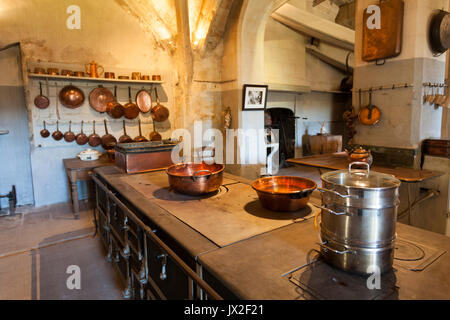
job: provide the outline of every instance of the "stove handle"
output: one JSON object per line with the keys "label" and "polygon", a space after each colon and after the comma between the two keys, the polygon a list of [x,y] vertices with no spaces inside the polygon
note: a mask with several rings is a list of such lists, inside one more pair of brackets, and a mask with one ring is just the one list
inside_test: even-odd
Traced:
{"label": "stove handle", "polygon": [[157,259],[162,261],[162,266],[160,275],[160,279],[163,281],[167,279],[167,269],[166,271],[167,261],[168,255],[166,254],[162,254],[158,256],[157,255]]}

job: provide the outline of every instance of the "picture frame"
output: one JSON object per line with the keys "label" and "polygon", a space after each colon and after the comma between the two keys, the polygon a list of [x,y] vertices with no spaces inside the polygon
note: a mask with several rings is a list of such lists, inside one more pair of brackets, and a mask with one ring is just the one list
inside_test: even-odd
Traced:
{"label": "picture frame", "polygon": [[243,111],[257,111],[266,110],[268,94],[268,85],[257,85],[245,84],[243,90]]}

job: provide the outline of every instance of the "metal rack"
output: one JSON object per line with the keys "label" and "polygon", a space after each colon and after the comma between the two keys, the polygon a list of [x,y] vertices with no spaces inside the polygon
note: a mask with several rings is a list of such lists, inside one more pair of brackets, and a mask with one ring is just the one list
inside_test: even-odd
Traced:
{"label": "metal rack", "polygon": [[375,86],[368,88],[356,88],[352,89],[352,92],[358,93],[359,92],[372,92],[384,90],[392,90],[409,88],[413,88],[414,86],[414,84],[406,83],[401,84],[386,85],[380,86]]}

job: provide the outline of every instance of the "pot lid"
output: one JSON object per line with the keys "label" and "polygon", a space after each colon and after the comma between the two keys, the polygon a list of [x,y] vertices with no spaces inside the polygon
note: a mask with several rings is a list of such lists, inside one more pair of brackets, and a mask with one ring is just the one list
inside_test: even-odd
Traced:
{"label": "pot lid", "polygon": [[[349,165],[349,170],[343,170],[330,172],[322,175],[321,179],[328,183],[345,187],[368,189],[381,189],[398,188],[401,184],[401,182],[393,176],[386,174],[370,171],[370,166],[366,163],[356,162]],[[359,169],[352,169],[356,165],[364,165],[367,169],[363,170]]]}

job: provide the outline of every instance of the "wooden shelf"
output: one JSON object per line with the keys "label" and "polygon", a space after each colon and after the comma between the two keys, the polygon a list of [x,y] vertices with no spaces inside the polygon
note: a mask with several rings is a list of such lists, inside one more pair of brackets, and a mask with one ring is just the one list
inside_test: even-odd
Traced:
{"label": "wooden shelf", "polygon": [[122,79],[111,79],[101,78],[79,77],[68,76],[54,75],[48,75],[29,73],[28,76],[29,78],[38,79],[58,81],[77,81],[103,83],[112,83],[135,84],[163,84],[163,81],[142,80]]}

